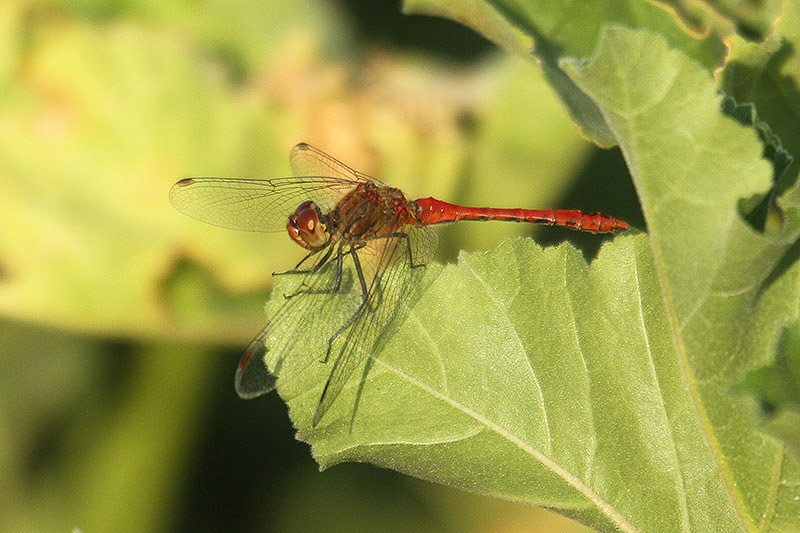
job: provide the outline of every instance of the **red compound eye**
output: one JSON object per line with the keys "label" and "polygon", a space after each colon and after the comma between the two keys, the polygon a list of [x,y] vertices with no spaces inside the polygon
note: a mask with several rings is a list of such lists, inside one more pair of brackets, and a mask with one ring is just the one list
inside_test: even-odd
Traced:
{"label": "red compound eye", "polygon": [[290,216],[287,225],[287,231],[293,240],[303,247],[312,250],[317,249],[325,245],[328,241],[328,234],[324,225],[320,223],[318,210],[315,204],[311,201],[305,201],[297,207],[295,213]]}
{"label": "red compound eye", "polygon": [[311,232],[313,233],[319,220],[313,204],[310,200],[300,205],[296,211],[297,221],[297,227],[302,231]]}

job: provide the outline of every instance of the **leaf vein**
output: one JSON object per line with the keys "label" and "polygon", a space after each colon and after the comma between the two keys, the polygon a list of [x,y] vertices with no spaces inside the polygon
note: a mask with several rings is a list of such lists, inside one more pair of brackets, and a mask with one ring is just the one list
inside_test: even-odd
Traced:
{"label": "leaf vein", "polygon": [[658,389],[658,397],[665,421],[664,426],[669,435],[669,439],[672,449],[672,454],[675,460],[677,477],[676,483],[679,485],[678,490],[678,496],[680,503],[682,527],[680,529],[686,531],[691,529],[688,506],[686,498],[687,493],[685,480],[680,466],[680,462],[676,446],[676,442],[669,419],[660,380],[659,380],[651,344],[646,324],[642,302],[642,290],[640,284],[640,276],[638,268],[638,262],[634,260],[633,264],[636,289],[638,311],[638,315],[647,353],[647,358],[654,383]]}
{"label": "leaf vein", "polygon": [[[580,340],[580,336],[578,331],[576,315],[574,311],[574,301],[569,292],[567,284],[567,256],[565,252],[563,256],[563,270],[564,288],[567,295],[568,309],[571,316],[570,325],[571,323],[576,348],[580,357],[583,368],[586,375],[587,386],[589,389],[589,397],[591,397],[591,380],[587,361]],[[596,454],[597,446],[596,431],[592,436],[590,446],[587,447],[586,473],[587,479],[592,471],[592,467]],[[589,400],[588,405],[590,410],[588,414],[591,418],[591,426],[594,427],[594,404]]]}
{"label": "leaf vein", "polygon": [[425,337],[431,346],[440,368],[442,379],[442,388],[445,393],[449,393],[447,375],[443,357],[438,345],[431,336],[429,329],[425,327],[418,314],[412,312],[411,314],[418,325],[420,330],[424,333]]}
{"label": "leaf vein", "polygon": [[495,423],[486,417],[436,390],[396,367],[381,359],[371,355],[376,364],[383,366],[411,384],[416,386],[425,392],[475,420],[489,430],[516,446],[522,451],[535,459],[559,477],[585,497],[591,502],[623,531],[636,531],[633,525],[628,522],[620,512],[577,477],[557,463],[540,450],[531,445],[515,434],[500,425]]}
{"label": "leaf vein", "polygon": [[542,389],[540,383],[527,352],[517,330],[513,325],[513,321],[505,306],[501,305],[494,292],[491,288],[472,267],[469,263],[465,262],[467,267],[484,289],[487,295],[497,308],[501,309],[508,323],[512,325],[511,329],[517,343],[529,370],[537,392],[540,401],[543,424],[546,436],[546,440],[549,452],[552,448],[552,439],[548,416]]}

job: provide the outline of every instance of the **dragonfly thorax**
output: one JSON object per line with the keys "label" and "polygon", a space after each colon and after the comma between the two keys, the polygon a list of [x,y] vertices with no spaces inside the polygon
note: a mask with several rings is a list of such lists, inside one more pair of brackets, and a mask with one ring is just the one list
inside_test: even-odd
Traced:
{"label": "dragonfly thorax", "polygon": [[314,251],[321,249],[328,244],[330,236],[326,225],[323,221],[324,219],[315,203],[311,201],[305,201],[297,207],[295,211],[289,218],[287,225],[287,230],[291,238],[301,246],[307,249]]}

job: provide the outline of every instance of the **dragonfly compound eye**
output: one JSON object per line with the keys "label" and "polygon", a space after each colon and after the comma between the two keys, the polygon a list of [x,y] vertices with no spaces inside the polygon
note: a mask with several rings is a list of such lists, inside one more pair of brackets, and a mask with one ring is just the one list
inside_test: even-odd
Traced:
{"label": "dragonfly compound eye", "polygon": [[307,201],[302,203],[290,217],[287,226],[287,230],[291,238],[300,245],[307,249],[314,250],[319,249],[328,243],[328,234],[326,226],[320,222],[320,217],[318,209],[312,201]]}

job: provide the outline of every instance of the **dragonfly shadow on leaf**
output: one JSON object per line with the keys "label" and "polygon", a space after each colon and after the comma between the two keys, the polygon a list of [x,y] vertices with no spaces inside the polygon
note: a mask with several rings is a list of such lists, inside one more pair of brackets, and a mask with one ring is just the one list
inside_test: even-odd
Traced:
{"label": "dragonfly shadow on leaf", "polygon": [[[349,423],[349,431],[352,432],[356,419],[365,385],[376,359],[380,357],[384,350],[398,333],[420,300],[434,284],[445,268],[442,264],[430,263],[423,268],[413,269],[412,274],[413,278],[410,283],[411,287],[408,292],[394,308],[393,313],[386,326],[377,338],[371,354],[367,360],[357,386]],[[414,353],[406,353],[406,357],[415,357]]]}

